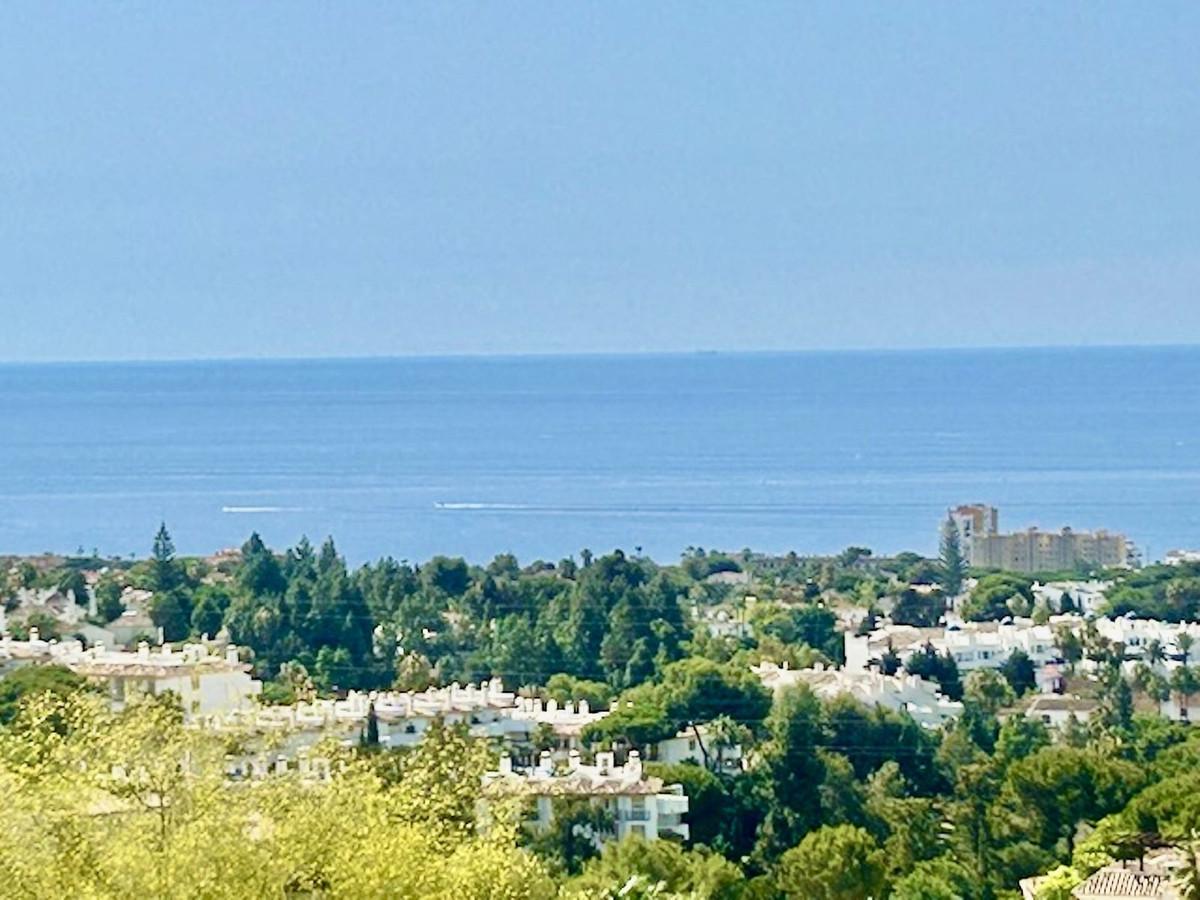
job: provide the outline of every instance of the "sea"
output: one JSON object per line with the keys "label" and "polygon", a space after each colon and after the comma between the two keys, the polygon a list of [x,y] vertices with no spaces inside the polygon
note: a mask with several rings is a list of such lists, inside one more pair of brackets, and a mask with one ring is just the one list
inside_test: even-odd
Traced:
{"label": "sea", "polygon": [[508,551],[525,562],[621,548],[670,562],[688,548],[827,554],[855,544],[881,554],[909,550],[933,555],[947,507],[970,501],[998,506],[1001,528],[1106,529],[1125,532],[1150,560],[1174,548],[1200,547],[1200,347],[503,357],[0,365],[0,553],[147,554],[159,522],[166,522],[181,553],[204,554],[241,543],[254,531],[276,548],[333,535],[340,550],[355,564],[384,556],[420,561],[441,553],[481,562]]}

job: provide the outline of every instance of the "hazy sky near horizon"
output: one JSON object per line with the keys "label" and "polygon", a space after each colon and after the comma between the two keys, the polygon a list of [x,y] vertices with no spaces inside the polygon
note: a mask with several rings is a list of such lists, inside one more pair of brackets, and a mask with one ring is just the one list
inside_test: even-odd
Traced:
{"label": "hazy sky near horizon", "polygon": [[608,3],[602,4],[288,3],[6,3],[0,18],[0,360],[356,355],[1200,342],[1200,5],[1193,3]]}

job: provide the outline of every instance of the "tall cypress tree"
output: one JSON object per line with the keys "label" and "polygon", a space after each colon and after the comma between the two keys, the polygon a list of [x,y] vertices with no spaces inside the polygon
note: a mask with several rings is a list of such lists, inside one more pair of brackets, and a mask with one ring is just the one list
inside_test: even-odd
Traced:
{"label": "tall cypress tree", "polygon": [[940,552],[940,558],[942,573],[942,584],[948,595],[955,596],[961,591],[966,567],[962,551],[959,530],[952,517],[948,515],[942,529]]}

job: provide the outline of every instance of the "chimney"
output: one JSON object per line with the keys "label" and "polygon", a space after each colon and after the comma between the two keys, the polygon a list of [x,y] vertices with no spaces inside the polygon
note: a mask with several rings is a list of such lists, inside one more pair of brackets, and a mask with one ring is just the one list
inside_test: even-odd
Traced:
{"label": "chimney", "polygon": [[624,767],[626,772],[640,779],[642,775],[642,764],[639,751],[635,750],[630,750]]}
{"label": "chimney", "polygon": [[600,775],[607,775],[611,774],[614,768],[615,758],[615,754],[611,751],[606,751],[596,753],[596,761],[598,770]]}
{"label": "chimney", "polygon": [[513,771],[512,757],[507,753],[503,753],[499,759],[499,773],[502,775],[511,775]]}
{"label": "chimney", "polygon": [[31,643],[35,642],[39,640],[39,629],[35,627],[31,627],[29,630],[29,642]]}
{"label": "chimney", "polygon": [[149,659],[150,655],[150,647],[147,641],[140,641],[137,646],[137,654],[140,659]]}
{"label": "chimney", "polygon": [[579,750],[571,750],[568,755],[568,769],[573,772],[579,769],[581,761]]}
{"label": "chimney", "polygon": [[539,756],[537,768],[538,773],[544,775],[550,775],[553,771],[553,763],[551,755],[549,751],[542,751]]}
{"label": "chimney", "polygon": [[231,665],[237,665],[240,661],[238,646],[231,644],[226,647],[225,656],[226,662]]}
{"label": "chimney", "polygon": [[579,700],[578,711],[580,715],[588,715],[590,712],[590,706],[587,700]]}

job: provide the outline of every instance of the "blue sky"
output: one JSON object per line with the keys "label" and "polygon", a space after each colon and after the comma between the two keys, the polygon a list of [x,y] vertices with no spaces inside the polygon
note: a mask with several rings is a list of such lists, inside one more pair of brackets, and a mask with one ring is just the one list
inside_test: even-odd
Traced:
{"label": "blue sky", "polygon": [[359,355],[1192,342],[1200,340],[1200,11],[1196,3],[608,3],[602,4],[292,3],[5,4],[0,28],[0,360]]}

